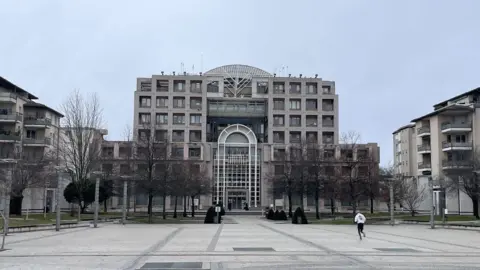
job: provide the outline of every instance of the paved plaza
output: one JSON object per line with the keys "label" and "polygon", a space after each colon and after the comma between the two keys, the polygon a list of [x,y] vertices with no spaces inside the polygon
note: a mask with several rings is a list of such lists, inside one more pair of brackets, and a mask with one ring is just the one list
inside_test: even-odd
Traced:
{"label": "paved plaza", "polygon": [[427,227],[418,225],[384,226],[366,226],[367,237],[360,241],[357,237],[355,226],[329,225],[296,225],[271,222],[252,216],[227,217],[225,224],[146,225],[134,224],[124,226],[117,224],[103,224],[98,228],[83,228],[64,230],[59,233],[52,231],[13,234],[7,238],[6,251],[0,252],[0,269],[140,269],[144,270],[163,269],[480,269],[480,231],[438,229],[432,230]]}

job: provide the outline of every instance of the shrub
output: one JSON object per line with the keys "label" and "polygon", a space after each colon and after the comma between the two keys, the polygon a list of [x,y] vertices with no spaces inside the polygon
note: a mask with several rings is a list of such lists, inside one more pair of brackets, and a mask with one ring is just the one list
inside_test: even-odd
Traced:
{"label": "shrub", "polygon": [[299,223],[299,218],[301,223],[300,224],[308,224],[308,222],[305,215],[304,210],[303,212],[302,208],[298,207],[293,214],[292,220],[292,224],[299,224]]}
{"label": "shrub", "polygon": [[274,214],[274,218],[272,219],[277,220],[281,220],[279,218],[281,217],[279,216],[280,214],[278,210],[276,210]]}
{"label": "shrub", "polygon": [[215,223],[215,219],[216,215],[215,211],[215,207],[211,206],[208,210],[205,217],[204,223],[207,224],[211,224]]}
{"label": "shrub", "polygon": [[287,214],[286,214],[284,210],[281,210],[279,214],[279,219],[277,220],[288,220]]}
{"label": "shrub", "polygon": [[267,214],[267,219],[273,220],[274,218],[274,211],[271,209],[270,208]]}

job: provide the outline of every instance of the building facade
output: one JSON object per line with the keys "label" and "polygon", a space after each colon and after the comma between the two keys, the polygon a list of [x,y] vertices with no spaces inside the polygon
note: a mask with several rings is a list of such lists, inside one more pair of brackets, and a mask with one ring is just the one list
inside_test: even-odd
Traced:
{"label": "building facade", "polygon": [[[433,179],[434,191],[434,203],[439,206],[444,202],[449,212],[460,212],[471,213],[473,208],[470,198],[460,190],[443,193],[441,189],[441,182],[449,179],[450,172],[466,170],[472,170],[472,160],[480,143],[480,108],[479,104],[480,96],[480,87],[471,91],[462,94],[435,105],[433,112],[412,120],[410,124],[401,128],[393,133],[394,153],[394,166],[399,174],[415,177],[426,186],[429,174]],[[430,202],[426,201],[421,205],[421,210],[429,210]],[[437,207],[437,213],[441,207]]]}
{"label": "building facade", "polygon": [[[0,78],[0,160],[4,163],[15,160],[21,160],[29,162],[34,162],[46,158],[53,160],[58,159],[58,149],[60,129],[60,120],[63,116],[61,113],[43,104],[36,102],[37,97],[16,85],[1,77]],[[54,206],[55,191],[48,183],[33,180],[32,182],[42,182],[42,186],[29,187],[23,192],[24,198],[22,205],[22,209],[42,210],[46,204],[52,210]]]}
{"label": "building facade", "polygon": [[266,178],[273,173],[272,162],[291,145],[305,141],[322,145],[338,145],[339,139],[338,98],[333,81],[298,76],[280,77],[255,67],[243,65],[226,65],[196,75],[188,74],[155,75],[147,78],[138,78],[134,102],[134,141],[154,133],[156,139],[169,141],[172,146],[172,156],[182,159],[195,160],[205,163],[214,182],[213,194],[203,202],[208,205],[219,201],[232,203],[234,208],[247,203],[253,208],[269,205],[274,201],[268,189]]}

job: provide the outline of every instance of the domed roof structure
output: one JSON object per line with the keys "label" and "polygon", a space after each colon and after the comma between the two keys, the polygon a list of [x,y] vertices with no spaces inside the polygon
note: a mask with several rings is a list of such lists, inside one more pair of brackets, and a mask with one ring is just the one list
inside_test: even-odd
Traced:
{"label": "domed roof structure", "polygon": [[[236,97],[251,96],[252,80],[254,78],[265,78],[274,77],[270,73],[258,68],[246,65],[240,65],[237,64],[233,65],[228,65],[222,66],[212,69],[203,74],[207,77],[223,77],[224,87],[225,91],[224,92],[224,97]],[[245,89],[249,89],[250,90],[242,91]]]}
{"label": "domed roof structure", "polygon": [[234,64],[232,65],[226,65],[215,68],[205,72],[205,76],[219,76],[235,78],[241,78],[264,77],[272,77],[273,75],[261,69],[246,65]]}

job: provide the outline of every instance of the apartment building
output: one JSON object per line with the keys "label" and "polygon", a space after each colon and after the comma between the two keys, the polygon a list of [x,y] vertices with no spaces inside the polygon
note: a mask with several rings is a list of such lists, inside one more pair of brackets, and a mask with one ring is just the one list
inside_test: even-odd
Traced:
{"label": "apartment building", "polygon": [[[439,181],[448,178],[448,172],[454,170],[471,170],[472,166],[473,150],[480,142],[480,112],[479,107],[480,87],[434,105],[432,112],[412,120],[410,124],[401,128],[393,133],[394,151],[394,164],[398,173],[415,177],[423,184],[427,184],[427,175],[431,175],[434,182],[434,202],[439,205],[445,202],[449,212],[472,212],[472,204],[470,198],[458,190],[452,194],[446,194],[442,191]],[[422,210],[428,210],[430,203],[426,202],[421,205]]]}
{"label": "apartment building", "polygon": [[[9,160],[21,159],[34,162],[47,156],[50,158],[57,158],[59,140],[60,120],[63,116],[61,113],[43,104],[36,102],[37,97],[0,76],[0,159],[2,164],[7,164]],[[43,205],[48,205],[51,210],[53,206],[54,196],[54,191],[47,182],[43,187],[31,187],[24,191],[24,198],[22,208],[36,210],[43,209]]]}
{"label": "apartment building", "polygon": [[335,82],[321,79],[317,77],[295,76],[281,77],[258,68],[245,65],[226,65],[198,74],[164,74],[138,79],[134,102],[134,141],[153,135],[158,140],[168,140],[171,144],[172,157],[183,159],[197,160],[206,164],[213,179],[214,194],[202,201],[208,205],[217,201],[232,202],[234,208],[240,208],[244,201],[253,207],[270,205],[274,201],[268,190],[267,176],[273,173],[271,163],[292,144],[307,141],[325,145],[338,145],[339,138],[338,113],[338,96],[335,90]]}

